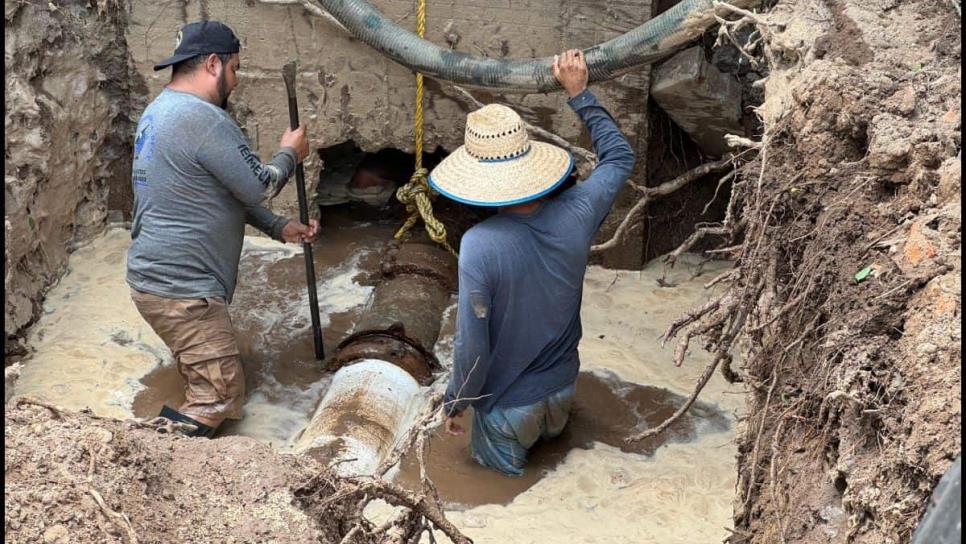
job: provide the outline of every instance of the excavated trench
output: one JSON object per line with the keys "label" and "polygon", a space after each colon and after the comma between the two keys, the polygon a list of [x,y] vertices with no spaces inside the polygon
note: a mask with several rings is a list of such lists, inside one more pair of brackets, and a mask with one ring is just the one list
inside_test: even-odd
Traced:
{"label": "excavated trench", "polygon": [[[466,438],[435,433],[427,468],[448,508],[447,517],[477,542],[905,541],[934,482],[961,447],[953,432],[960,422],[958,329],[951,324],[961,312],[958,270],[922,271],[931,263],[959,253],[960,23],[937,1],[895,1],[886,11],[851,1],[777,4],[774,47],[788,64],[754,87],[761,96],[752,101],[770,127],[769,166],[735,185],[766,187],[796,217],[773,230],[790,238],[755,243],[783,255],[778,284],[817,277],[835,288],[824,312],[836,315],[892,297],[892,309],[863,309],[857,323],[907,319],[881,336],[884,354],[866,355],[867,337],[837,347],[823,386],[802,378],[811,375],[832,335],[817,339],[789,331],[789,323],[777,322],[772,344],[784,352],[799,343],[812,355],[780,368],[782,356],[739,368],[755,388],[750,394],[724,382],[717,372],[701,393],[701,400],[660,438],[629,445],[623,439],[663,420],[682,403],[710,357],[695,348],[681,368],[671,368],[656,339],[672,320],[723,292],[701,286],[728,265],[681,258],[674,270],[618,272],[591,266],[584,286],[582,368],[573,420],[562,438],[536,446],[523,478],[505,478],[472,463]],[[141,77],[129,58],[127,39],[143,30],[144,47],[131,45],[135,63],[150,65],[166,6],[133,2],[133,31],[112,2],[13,3],[4,12],[15,43],[8,64],[7,355],[25,356],[23,374],[15,392],[47,399],[69,410],[89,409],[97,417],[153,417],[163,402],[177,404],[182,386],[169,354],[132,308],[122,279],[129,234],[119,227],[97,237],[108,210],[125,200],[129,113],[159,84]],[[233,310],[250,392],[242,421],[226,425],[223,438],[210,443],[108,431],[105,447],[73,451],[72,436],[103,438],[92,416],[17,406],[6,410],[14,460],[4,467],[15,483],[6,494],[19,506],[4,512],[12,533],[36,518],[43,533],[18,532],[12,541],[66,541],[62,511],[100,521],[101,511],[64,476],[63,467],[76,462],[88,483],[120,494],[135,489],[127,503],[107,497],[110,507],[131,515],[137,526],[170,527],[154,515],[169,503],[171,478],[143,478],[150,471],[196,469],[209,480],[212,468],[226,470],[233,490],[252,487],[235,461],[268,445],[291,454],[333,382],[333,374],[314,361],[299,249],[248,238]],[[318,199],[334,206],[324,209],[323,234],[315,249],[326,346],[334,347],[359,328],[375,298],[386,242],[399,223],[401,209],[372,178],[344,190],[365,161],[411,162],[411,156],[391,149],[365,154],[356,142],[400,145],[394,127],[409,127],[397,110],[410,104],[392,94],[367,93],[366,88],[396,87],[409,72],[371,82],[371,73],[383,71],[362,54],[339,73],[346,44],[334,44],[331,54],[301,51],[333,66],[313,65],[308,99],[322,141],[356,138],[319,151]],[[659,184],[707,159],[677,125],[688,121],[661,115],[660,89],[652,86],[648,107],[650,128],[627,109],[641,96],[619,86],[607,87],[623,126],[639,132],[646,183]],[[644,261],[677,247],[696,221],[719,216],[735,197],[708,177],[647,209]],[[254,108],[260,92],[274,96],[267,67],[255,67],[245,84],[258,90],[234,113],[255,141],[271,132],[271,108]],[[442,146],[459,140],[456,120],[466,112],[430,81]],[[560,102],[525,100],[530,120],[577,141]],[[861,218],[823,225],[828,232],[810,242],[817,214],[805,205],[839,211],[848,198]],[[746,91],[760,79],[735,56],[733,70],[716,46],[709,62],[742,81]],[[439,339],[431,347],[443,368],[449,363],[454,315],[444,311]],[[852,282],[853,273],[873,260],[898,262],[902,273]],[[278,506],[290,505],[290,473],[267,462],[255,476],[279,480]],[[419,467],[412,456],[404,458],[395,478],[412,489],[418,486]],[[143,454],[145,442],[181,450],[154,463]],[[824,277],[795,259],[802,247],[823,260]],[[486,215],[439,202],[463,222],[456,232]],[[66,106],[49,98],[66,87],[91,90]],[[781,408],[804,390],[823,404],[801,403],[796,413]],[[287,14],[294,35],[313,36],[291,10]],[[859,419],[847,402],[827,407],[828,400],[852,399],[866,408]],[[421,386],[407,409],[417,411],[430,386]],[[337,459],[339,447],[314,452],[323,461]],[[197,481],[178,494],[178,514]],[[185,541],[159,530],[146,537]],[[753,262],[739,263],[741,273],[762,268]],[[122,474],[127,478],[108,487],[107,475]],[[44,456],[56,451],[58,474]],[[908,294],[903,274],[919,282]],[[674,2],[653,2],[656,14]],[[116,459],[94,454],[114,448]],[[310,456],[279,455],[295,463]]]}
{"label": "excavated trench", "polygon": [[[579,380],[572,421],[561,438],[535,446],[525,476],[511,479],[479,466],[468,457],[468,436],[452,437],[437,431],[429,451],[428,470],[446,504],[453,510],[468,511],[486,504],[507,505],[561,468],[573,450],[595,451],[604,448],[623,458],[641,463],[669,444],[689,444],[712,436],[719,445],[731,434],[731,419],[720,405],[701,402],[662,436],[628,444],[623,439],[667,419],[684,400],[685,387],[655,379],[652,386],[637,375],[628,376],[615,359],[634,359],[634,354],[612,352],[604,356],[592,348]],[[95,321],[101,316],[84,306],[104,284],[123,282],[123,254],[127,246],[127,231],[115,228],[80,252],[60,287],[65,293],[55,291],[31,342],[37,352],[18,383],[18,392],[46,396],[55,391],[60,404],[77,408],[89,407],[99,414],[109,404],[114,416],[154,417],[164,403],[176,406],[183,400],[182,381],[164,346],[143,327],[132,331],[136,313],[120,324],[103,323],[92,331],[77,331],[72,358],[58,357],[60,347],[48,341],[65,318],[86,313]],[[248,436],[286,452],[302,451],[317,407],[331,386],[333,371],[314,359],[307,309],[304,264],[299,249],[259,238],[247,238],[239,273],[239,286],[231,310],[245,368],[248,396],[241,421],[226,423],[221,436]],[[325,345],[329,353],[351,334],[381,326],[387,318],[371,315],[374,305],[392,312],[392,301],[380,303],[375,292],[385,275],[385,249],[399,223],[399,210],[390,205],[379,208],[353,200],[322,207],[322,232],[314,251]],[[318,192],[322,202],[326,181],[350,182],[361,163],[379,168],[394,167],[411,156],[392,150],[366,155],[349,143],[320,153],[331,167]],[[436,377],[450,365],[456,300],[451,289],[440,288],[442,319],[434,331],[420,333],[421,322],[406,323],[409,334],[437,339],[431,347],[440,365]],[[693,287],[680,290],[680,302],[674,302],[674,289],[659,288],[653,281],[652,305],[688,305],[699,291],[700,279],[688,279]],[[98,350],[107,344],[111,349],[154,354],[151,363],[111,369],[108,354]],[[419,468],[413,457],[403,458],[396,481],[418,490]],[[425,403],[434,378],[422,377],[419,394],[410,397],[405,410],[415,415]],[[83,383],[96,358],[115,380]],[[309,449],[316,458],[329,463],[340,460],[340,451],[329,446]],[[402,302],[415,295],[404,291],[417,285],[404,280],[394,293]],[[123,288],[111,294],[113,304],[128,305]],[[607,293],[618,281],[619,274],[595,289]],[[601,342],[621,331],[608,329],[594,339]],[[349,419],[341,431],[366,423]],[[724,463],[731,456],[727,448],[718,449]],[[622,296],[618,289],[602,298]],[[358,413],[364,406],[356,406],[346,412]],[[623,300],[629,309],[638,301]],[[702,266],[684,271],[701,273]]]}
{"label": "excavated trench", "polygon": [[[304,263],[293,247],[248,240],[239,273],[239,287],[231,309],[245,367],[248,399],[243,409],[243,420],[226,422],[221,436],[248,436],[287,452],[304,451],[320,429],[313,428],[313,413],[330,388],[336,364],[316,361],[305,315]],[[628,443],[623,439],[665,421],[685,399],[668,389],[624,381],[610,369],[581,372],[572,420],[561,438],[535,446],[524,477],[505,478],[471,461],[468,450],[468,435],[453,437],[437,431],[428,460],[428,471],[446,504],[458,510],[485,504],[508,504],[560,465],[572,449],[591,449],[596,444],[605,444],[627,454],[650,456],[665,443],[694,441],[700,435],[724,432],[730,429],[730,420],[719,407],[701,402],[659,437]],[[367,172],[376,172],[381,181],[397,186],[409,178],[412,156],[392,148],[365,154],[351,141],[319,151],[324,166],[317,197],[323,219],[323,230],[314,252],[323,318],[323,337],[331,358],[351,365],[361,360],[342,350],[332,357],[332,348],[343,344],[346,338],[391,322],[393,318],[373,314],[388,309],[374,292],[385,267],[385,248],[399,222],[397,203],[374,203],[345,190]],[[441,323],[421,313],[407,313],[403,307],[436,291],[431,283],[409,280],[390,292],[400,301],[387,307],[417,321],[404,324],[409,328],[438,339],[432,347],[442,366],[448,368],[455,316],[451,286],[440,286],[438,295],[446,301],[432,308],[445,307]],[[135,417],[152,418],[164,404],[176,406],[184,400],[183,381],[174,365],[160,365],[139,379],[140,388],[129,407]],[[336,428],[345,434],[371,423],[359,417],[369,407],[364,397],[345,407]],[[424,386],[422,395],[400,397],[402,429],[426,401],[426,394],[435,378],[415,375]],[[308,450],[311,455],[328,464],[349,456],[342,438]],[[411,454],[404,458],[396,479],[405,485],[419,490],[419,466]],[[378,353],[382,346],[363,346],[364,354]],[[443,150],[429,156],[429,163],[443,158]]]}
{"label": "excavated trench", "polygon": [[[572,421],[562,437],[536,446],[524,477],[507,478],[474,464],[468,456],[467,436],[456,438],[437,432],[430,446],[428,469],[455,522],[468,531],[484,530],[483,540],[505,541],[519,534],[519,526],[536,507],[556,503],[542,518],[552,526],[541,533],[554,540],[568,537],[667,541],[679,537],[685,524],[696,539],[719,538],[730,514],[733,413],[739,409],[737,394],[728,398],[728,387],[716,379],[703,400],[660,437],[628,444],[623,439],[666,420],[685,400],[700,356],[682,372],[667,370],[657,342],[658,334],[680,308],[696,306],[709,295],[701,286],[707,272],[720,271],[724,264],[694,262],[668,273],[655,266],[631,274],[592,268],[587,276],[583,362]],[[37,321],[25,341],[31,353],[16,392],[49,399],[64,407],[119,419],[155,417],[162,404],[176,405],[182,401],[182,382],[166,348],[133,310],[122,278],[129,233],[117,226],[73,254],[65,275],[48,293]],[[318,409],[339,377],[314,359],[300,250],[258,238],[247,238],[232,313],[245,367],[248,396],[241,421],[226,423],[221,435],[228,440],[251,438],[287,453],[303,451],[306,435],[317,431]],[[373,307],[393,309],[393,301],[379,300],[387,243],[402,219],[402,206],[391,197],[392,187],[408,180],[412,155],[390,148],[367,154],[352,139],[318,151],[322,166],[315,194],[322,207],[323,233],[314,249],[325,343],[331,352],[361,330],[388,326],[372,316]],[[420,347],[434,352],[436,378],[449,366],[454,316],[450,291],[432,293],[441,327],[418,315],[405,325],[410,336],[433,339]],[[437,211],[451,229],[450,243],[458,245],[459,232],[493,212],[470,209],[440,200]],[[347,434],[363,425],[366,398],[357,398],[334,429]],[[419,488],[417,462],[407,456],[394,477],[412,490]],[[422,385],[401,410],[417,414],[431,390],[433,377],[415,377]],[[314,459],[340,464],[347,452],[329,444],[309,449]],[[418,299],[426,277],[411,284],[402,281],[396,292],[400,301]],[[242,104],[235,116],[256,141],[260,135],[251,111]],[[553,108],[533,104],[530,112],[541,125],[553,126]],[[587,513],[601,522],[597,528],[570,526],[574,512]],[[635,527],[616,531],[606,527],[633,515]],[[430,168],[447,153],[438,147],[425,158]],[[359,358],[343,357],[348,369],[362,368]],[[657,238],[651,253],[676,245]],[[395,439],[410,420],[401,416]],[[383,363],[404,367],[394,360]]]}

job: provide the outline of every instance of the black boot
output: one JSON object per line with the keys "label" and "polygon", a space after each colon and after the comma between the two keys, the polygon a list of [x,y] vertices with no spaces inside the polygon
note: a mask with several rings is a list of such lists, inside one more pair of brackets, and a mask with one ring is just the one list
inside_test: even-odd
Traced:
{"label": "black boot", "polygon": [[174,409],[164,404],[159,416],[175,422],[187,423],[196,427],[195,431],[178,431],[186,436],[195,437],[200,437],[213,438],[217,430],[217,428],[206,425],[186,415],[181,413]]}

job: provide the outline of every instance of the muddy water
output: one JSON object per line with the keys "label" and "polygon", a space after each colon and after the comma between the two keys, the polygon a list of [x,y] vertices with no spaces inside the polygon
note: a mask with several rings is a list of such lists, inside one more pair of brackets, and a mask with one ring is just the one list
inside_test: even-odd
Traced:
{"label": "muddy water", "polygon": [[[450,505],[448,516],[476,542],[636,542],[673,543],[718,542],[727,536],[735,481],[733,427],[722,424],[742,408],[739,394],[716,374],[703,392],[697,412],[660,441],[627,448],[620,439],[642,425],[654,425],[687,395],[709,359],[697,346],[680,369],[669,363],[673,347],[662,349],[657,338],[674,318],[714,296],[701,286],[728,265],[719,263],[701,264],[684,258],[666,275],[658,263],[638,272],[618,272],[590,267],[584,284],[582,368],[576,411],[568,434],[535,449],[525,477],[514,481],[472,464],[465,442],[440,435],[433,443],[430,470]],[[162,402],[177,402],[182,387],[169,352],[139,316],[130,301],[124,279],[124,260],[130,234],[117,228],[71,256],[70,271],[45,299],[43,315],[27,340],[33,352],[26,362],[17,392],[45,397],[72,410],[90,407],[96,414],[120,418],[155,415]],[[250,389],[243,420],[225,431],[253,437],[287,450],[291,439],[307,422],[329,383],[314,361],[302,256],[298,247],[247,238],[241,266],[239,291],[230,309],[240,338]],[[327,210],[321,241],[316,246],[320,304],[328,350],[353,326],[372,291],[357,280],[361,270],[369,268],[396,225],[383,223],[359,224],[333,210]],[[451,361],[453,312],[449,309],[436,351],[444,365]],[[412,477],[411,459],[399,477]]]}
{"label": "muddy water", "polygon": [[[448,508],[459,509],[485,504],[506,504],[531,487],[560,464],[569,452],[575,448],[588,449],[596,443],[603,443],[628,453],[652,455],[657,448],[668,442],[686,442],[694,439],[699,433],[724,431],[729,425],[729,419],[713,406],[699,402],[662,435],[627,444],[624,439],[642,430],[658,425],[672,415],[686,398],[663,389],[621,381],[615,374],[607,372],[581,372],[578,378],[574,403],[569,422],[562,435],[552,440],[538,443],[530,450],[523,477],[511,477],[481,466],[471,459],[469,453],[469,432],[459,436],[452,436],[438,429],[433,437],[427,457],[427,471]],[[420,473],[415,454],[404,459],[397,481],[414,489],[419,489]],[[463,418],[465,428],[472,425],[472,408]]]}
{"label": "muddy water", "polygon": [[[314,356],[303,255],[292,246],[288,251],[273,243],[248,238],[240,266],[238,287],[230,309],[245,371],[248,395],[241,422],[225,422],[221,434],[250,436],[284,448],[305,425],[325,391],[330,379]],[[393,222],[360,223],[349,219],[346,210],[327,209],[323,217],[322,234],[313,249],[322,319],[323,341],[328,353],[352,330],[372,290],[363,284],[366,271],[376,269],[378,251],[394,232]],[[167,365],[156,369],[140,380],[145,388],[134,398],[132,410],[136,417],[156,416],[163,404],[176,406],[183,401],[183,382],[174,365]]]}

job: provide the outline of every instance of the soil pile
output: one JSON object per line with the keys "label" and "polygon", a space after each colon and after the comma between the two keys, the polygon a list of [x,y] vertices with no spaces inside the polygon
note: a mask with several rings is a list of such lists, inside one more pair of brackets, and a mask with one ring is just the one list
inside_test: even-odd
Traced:
{"label": "soil pile", "polygon": [[322,535],[314,522],[294,502],[293,488],[322,469],[310,458],[279,454],[269,446],[245,437],[228,437],[213,441],[160,434],[157,429],[136,427],[131,424],[82,413],[66,412],[22,401],[23,397],[6,405],[4,426],[5,442],[5,542],[57,543],[78,542],[131,543],[208,542],[249,542],[261,539],[282,543],[316,542]]}
{"label": "soil pile", "polygon": [[687,335],[703,335],[729,378],[746,383],[749,416],[738,429],[739,467],[733,542],[829,542],[906,543],[923,512],[929,493],[961,450],[961,324],[961,236],[960,171],[961,23],[950,2],[825,0],[780,3],[764,16],[747,16],[762,47],[751,47],[770,67],[762,107],[763,135],[747,154],[757,156],[740,171],[725,223],[706,231],[724,235],[737,264],[728,293],[682,321]]}

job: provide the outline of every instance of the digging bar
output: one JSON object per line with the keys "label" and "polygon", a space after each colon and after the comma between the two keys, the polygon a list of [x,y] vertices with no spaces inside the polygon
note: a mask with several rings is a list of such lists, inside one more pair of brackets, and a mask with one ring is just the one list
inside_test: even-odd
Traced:
{"label": "digging bar", "polygon": [[[306,275],[307,279],[315,354],[317,360],[322,361],[324,357],[317,292],[316,280],[312,247],[311,243],[303,243],[303,251],[305,258]],[[299,127],[299,116],[297,102],[295,81],[296,73],[296,61],[291,61],[283,66],[282,72],[287,94],[290,125],[293,130]],[[309,224],[308,206],[305,185],[303,163],[298,163],[295,174],[300,217],[300,221],[305,225]]]}

